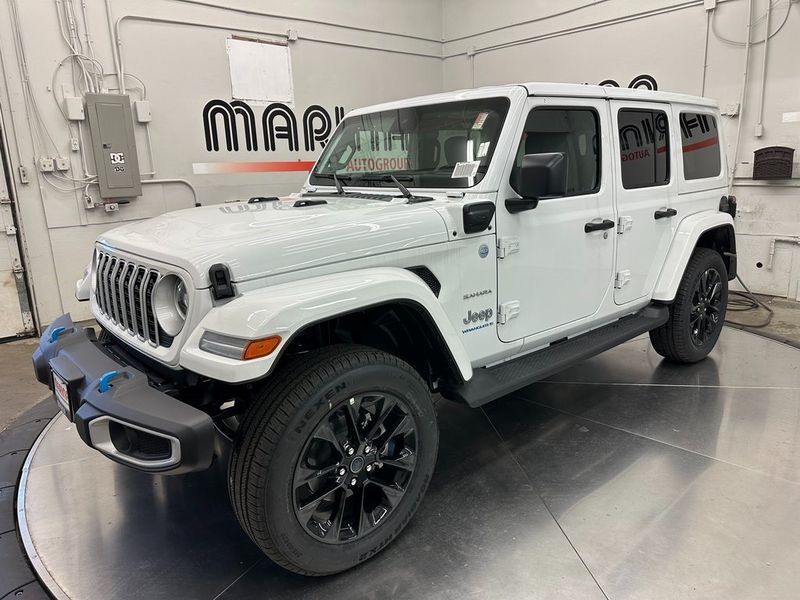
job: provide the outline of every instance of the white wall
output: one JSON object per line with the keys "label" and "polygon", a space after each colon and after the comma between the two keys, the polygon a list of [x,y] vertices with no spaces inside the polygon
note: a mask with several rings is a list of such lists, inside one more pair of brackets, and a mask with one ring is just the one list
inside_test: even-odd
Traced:
{"label": "white wall", "polygon": [[[556,3],[549,0],[507,0],[488,7],[480,0],[443,0],[444,61],[443,84],[445,89],[530,80],[598,83],[609,78],[626,87],[639,74],[649,74],[656,78],[659,89],[704,95],[717,99],[722,107],[740,102],[744,67],[744,48],[721,41],[711,30],[708,40],[706,84],[702,87],[707,14],[702,1],[668,0],[569,0]],[[777,243],[772,270],[768,269],[770,245],[777,235],[800,238],[800,122],[782,123],[783,114],[800,110],[800,3],[783,0],[773,0],[771,29],[774,33],[789,12],[784,26],[769,40],[764,98],[763,137],[755,137],[765,44],[756,42],[750,53],[748,80],[734,190],[741,208],[737,222],[740,274],[753,290],[800,299],[800,244]],[[792,181],[767,184],[750,180],[753,149],[774,145],[795,147],[795,177]],[[720,36],[732,40],[746,40],[747,0],[720,1],[712,16]],[[752,42],[763,41],[767,0],[754,0]],[[732,169],[738,117],[724,117],[724,129]]]}
{"label": "white wall", "polygon": [[[211,98],[232,100],[226,41],[232,33],[253,38],[284,39],[288,28],[296,29],[300,39],[290,43],[295,91],[294,112],[299,120],[308,105],[320,104],[333,116],[335,105],[350,110],[358,106],[441,90],[441,4],[424,0],[354,0],[287,2],[272,0],[109,0],[113,23],[124,17],[120,27],[121,52],[126,71],[144,80],[154,116],[150,126],[157,178],[186,179],[195,189],[201,203],[297,191],[305,173],[195,175],[193,163],[292,160],[313,160],[319,151],[305,152],[300,130],[301,151],[265,152],[261,142],[259,152],[206,151],[201,110]],[[149,217],[168,210],[193,206],[192,188],[182,183],[144,185],[143,195],[113,214],[83,208],[84,190],[61,192],[50,184],[66,188],[79,186],[36,171],[35,158],[57,153],[47,141],[39,141],[30,132],[36,121],[32,108],[25,100],[10,8],[15,3],[33,91],[44,123],[62,156],[71,158],[71,176],[80,177],[83,171],[79,153],[70,151],[70,139],[78,133],[59,113],[51,85],[54,68],[70,51],[60,35],[56,2],[43,0],[1,0],[0,5],[0,47],[9,87],[0,84],[0,103],[12,140],[10,145],[13,164],[26,166],[31,183],[16,182],[17,200],[22,219],[28,271],[32,278],[40,323],[47,323],[66,310],[78,317],[88,317],[87,306],[74,300],[74,281],[81,276],[97,234],[121,222]],[[117,84],[108,15],[103,0],[93,0],[87,3],[89,29],[97,57],[107,74],[106,85],[113,91]],[[135,125],[141,171],[150,171],[144,125]],[[55,92],[61,98],[64,85],[74,88],[68,67],[58,71]],[[82,37],[85,32],[80,0],[72,0]],[[143,21],[130,16],[189,21],[192,25]],[[136,81],[127,78],[128,92],[137,100],[142,94]],[[246,11],[287,15],[274,18]],[[94,173],[94,163],[89,157],[88,170]],[[88,190],[98,200],[96,185]],[[226,4],[222,9],[203,4]],[[253,107],[258,120],[261,107]]]}
{"label": "white wall", "polygon": [[[291,44],[297,119],[309,104],[320,104],[332,114],[336,105],[349,109],[375,102],[450,89],[513,81],[542,80],[597,83],[612,78],[625,87],[636,75],[651,74],[661,89],[701,94],[707,17],[702,0],[506,0],[489,5],[479,0],[311,0],[289,3],[272,0],[229,0],[223,8],[207,6],[224,0],[109,0],[112,26],[120,17],[120,48],[126,71],[144,80],[154,116],[150,126],[157,178],[186,179],[196,191],[201,203],[295,191],[304,173],[199,175],[193,171],[193,163],[315,159],[317,152],[250,152],[206,151],[201,110],[210,98],[232,99],[225,41],[232,34],[280,40],[289,28],[297,30],[299,39]],[[7,85],[0,79],[0,103],[10,140],[12,162],[27,167],[30,183],[15,182],[23,228],[27,266],[33,282],[39,321],[44,324],[65,310],[87,317],[86,306],[73,299],[73,283],[80,275],[98,233],[123,221],[144,218],[194,203],[192,189],[183,183],[145,184],[143,196],[112,214],[83,208],[83,189],[63,193],[49,185],[72,186],[36,172],[35,158],[56,152],[30,132],[38,120],[25,99],[10,7],[16,4],[33,93],[46,127],[62,155],[69,157],[75,177],[84,172],[79,153],[69,151],[69,140],[78,133],[58,112],[50,82],[56,65],[69,51],[60,36],[55,2],[44,0],[0,0],[0,48]],[[770,241],[777,234],[800,237],[800,201],[797,178],[782,184],[764,184],[748,180],[748,164],[738,166],[735,191],[740,203],[739,232],[740,270],[746,282],[759,291],[798,297],[800,276],[800,246],[777,243],[772,270],[768,268]],[[738,162],[750,162],[754,148],[776,144],[799,148],[794,161],[800,161],[800,123],[781,123],[782,113],[800,111],[800,4],[793,3],[785,25],[769,42],[763,138],[754,138],[764,43],[753,45]],[[720,41],[713,33],[709,37],[705,92],[724,106],[740,102],[744,50]],[[104,1],[87,1],[89,31],[109,88],[117,88],[112,38]],[[727,0],[716,7],[714,17],[719,33],[730,38],[744,40],[747,0]],[[150,171],[144,126],[135,125],[141,170]],[[784,20],[789,0],[773,0],[772,31]],[[738,117],[725,117],[724,129],[731,154]],[[55,92],[73,84],[67,68],[58,71]],[[194,24],[158,23],[134,19],[128,15],[188,21]],[[755,21],[752,40],[763,40],[764,19]],[[755,17],[765,14],[767,0],[753,0]],[[81,0],[58,0],[74,4],[82,36]],[[128,79],[129,93],[137,99],[141,94],[136,81]]]}

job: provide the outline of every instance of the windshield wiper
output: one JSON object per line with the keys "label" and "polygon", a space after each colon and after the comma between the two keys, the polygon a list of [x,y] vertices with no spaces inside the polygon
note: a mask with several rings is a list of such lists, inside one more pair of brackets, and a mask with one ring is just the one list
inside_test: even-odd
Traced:
{"label": "windshield wiper", "polygon": [[433,200],[433,198],[425,196],[415,196],[409,191],[407,187],[400,182],[401,178],[404,181],[413,181],[413,177],[408,175],[402,175],[398,177],[392,174],[384,174],[386,175],[374,176],[365,176],[357,178],[357,180],[381,182],[392,182],[400,191],[403,197],[407,199],[409,203],[421,202],[426,201]]}
{"label": "windshield wiper", "polygon": [[341,183],[342,180],[348,181],[352,179],[352,177],[348,175],[343,175],[339,176],[335,172],[331,173],[322,173],[324,174],[316,173],[312,175],[320,178],[331,179],[333,180],[338,194],[341,195],[345,195],[345,191]]}

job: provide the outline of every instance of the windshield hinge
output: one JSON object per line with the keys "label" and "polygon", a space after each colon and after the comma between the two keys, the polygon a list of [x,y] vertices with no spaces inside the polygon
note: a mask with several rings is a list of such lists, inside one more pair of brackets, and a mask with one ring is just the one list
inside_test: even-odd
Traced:
{"label": "windshield hinge", "polygon": [[514,253],[519,252],[520,248],[520,241],[518,237],[508,237],[504,238],[499,238],[497,244],[497,258],[504,258]]}

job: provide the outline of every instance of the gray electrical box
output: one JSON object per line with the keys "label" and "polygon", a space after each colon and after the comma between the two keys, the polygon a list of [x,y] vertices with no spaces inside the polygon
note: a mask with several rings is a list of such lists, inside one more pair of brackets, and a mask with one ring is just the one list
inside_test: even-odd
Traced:
{"label": "gray electrical box", "polygon": [[126,95],[110,94],[86,94],[86,112],[88,118],[101,198],[135,197],[141,195],[141,180],[135,141],[130,97]]}

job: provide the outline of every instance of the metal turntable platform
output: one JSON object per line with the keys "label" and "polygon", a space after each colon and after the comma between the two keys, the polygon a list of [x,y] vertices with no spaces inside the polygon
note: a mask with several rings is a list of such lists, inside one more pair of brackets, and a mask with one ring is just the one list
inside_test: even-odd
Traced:
{"label": "metal turntable platform", "polygon": [[476,410],[441,400],[438,404],[441,445],[436,475],[416,517],[396,542],[367,564],[339,576],[315,580],[286,573],[262,556],[238,527],[228,503],[222,465],[205,473],[174,477],[153,477],[116,465],[82,444],[69,422],[59,416],[45,429],[27,458],[19,484],[17,502],[20,535],[37,574],[54,597],[79,599],[178,598],[548,598],[644,598],[797,598],[800,542],[800,350],[728,327],[710,359],[684,368],[663,363],[642,337],[515,394]]}

